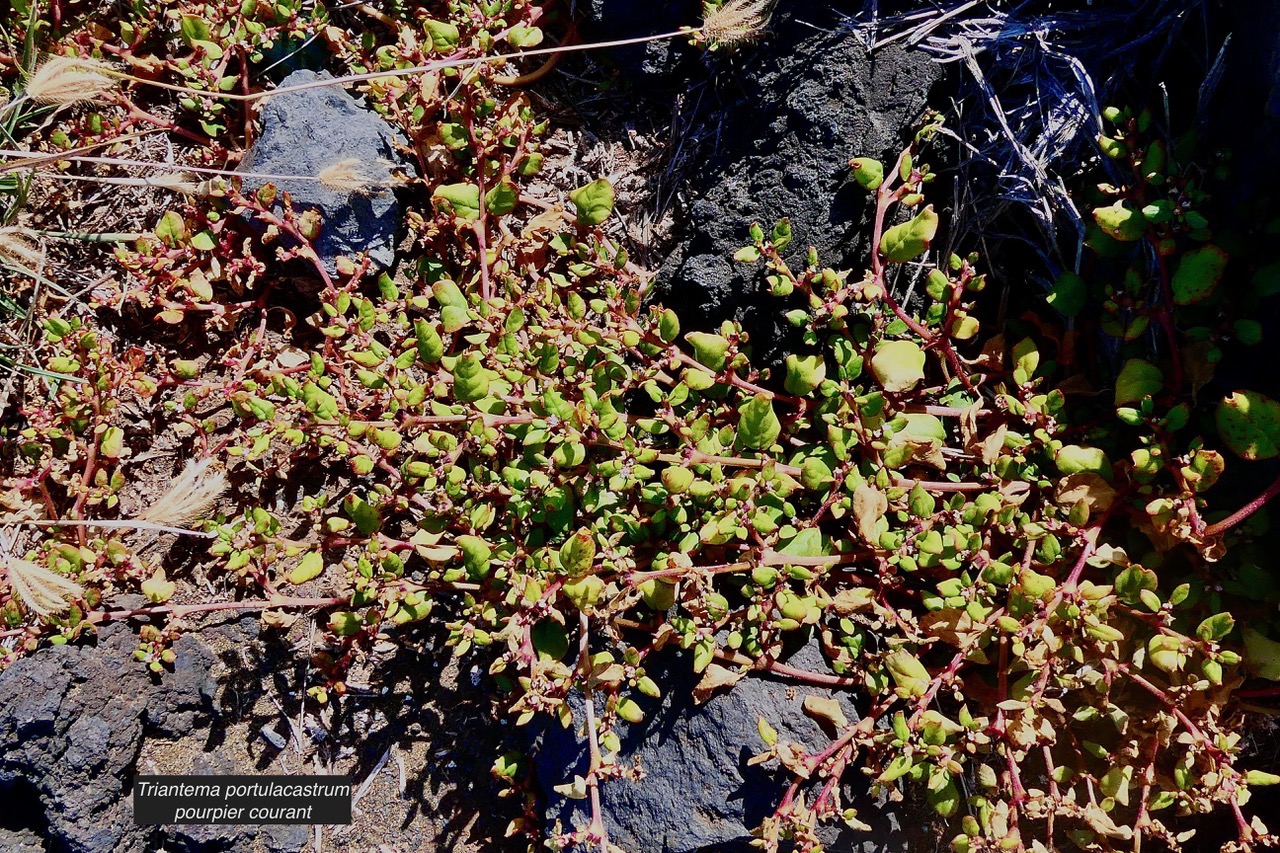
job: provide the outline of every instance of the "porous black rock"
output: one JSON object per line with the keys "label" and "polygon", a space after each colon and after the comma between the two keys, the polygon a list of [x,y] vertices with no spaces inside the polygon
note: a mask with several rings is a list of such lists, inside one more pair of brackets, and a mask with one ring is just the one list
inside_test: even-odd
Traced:
{"label": "porous black rock", "polygon": [[779,358],[794,342],[782,315],[793,305],[771,296],[762,286],[759,266],[731,262],[734,252],[750,242],[748,230],[756,221],[768,230],[780,219],[789,216],[794,237],[786,259],[801,263],[809,245],[815,247],[824,266],[860,269],[869,262],[870,195],[853,181],[847,161],[856,156],[879,157],[891,162],[927,107],[931,89],[940,78],[940,69],[926,54],[892,45],[872,53],[832,12],[782,4],[760,46],[746,49],[734,61],[742,66],[717,85],[722,104],[705,120],[699,135],[715,140],[707,157],[689,177],[695,200],[682,215],[681,238],[661,269],[655,298],[677,311],[686,327],[708,328],[730,318],[741,321],[753,339],[755,362],[763,365]]}
{"label": "porous black rock", "polygon": [[123,624],[104,627],[97,646],[61,645],[43,649],[19,660],[0,673],[0,798],[27,806],[8,830],[29,830],[48,839],[50,849],[84,853],[114,853],[142,849],[152,828],[135,826],[126,794],[145,732],[177,737],[190,733],[198,720],[212,710],[215,683],[209,673],[214,657],[196,636],[181,636],[173,646],[178,655],[174,670],[155,679],[131,656],[138,640]]}
{"label": "porous black rock", "polygon": [[[403,144],[401,136],[383,119],[336,85],[284,92],[269,97],[261,113],[261,133],[240,164],[239,171],[285,177],[272,179],[245,177],[245,186],[252,190],[269,182],[290,195],[296,210],[313,209],[320,211],[324,223],[316,249],[327,269],[333,273],[337,256],[355,257],[358,252],[367,254],[376,268],[391,267],[400,219],[400,204],[390,186],[394,169],[404,163],[396,145]],[[344,160],[356,162],[360,178],[375,184],[373,191],[351,191],[300,178],[314,178]],[[281,82],[282,89],[329,78],[328,72],[295,71]]]}
{"label": "porous black rock", "polygon": [[30,830],[13,831],[0,828],[0,849],[8,853],[46,853],[47,848],[40,836]]}
{"label": "porous black rock", "polygon": [[[697,23],[702,4],[696,0],[591,0],[587,12],[587,34],[593,42],[611,41],[641,38],[674,31],[681,26],[691,26]],[[613,48],[609,51],[612,58],[629,76],[632,81],[647,84],[672,83],[682,59],[690,55],[686,39],[665,39]]]}
{"label": "porous black rock", "polygon": [[[850,722],[859,719],[849,694],[753,674],[700,706],[693,703],[692,690],[698,679],[686,654],[667,655],[646,664],[646,671],[664,690],[661,700],[638,699],[646,713],[641,725],[621,725],[620,766],[642,768],[642,780],[608,779],[600,787],[602,810],[611,842],[622,849],[660,853],[749,853],[752,831],[777,808],[789,780],[776,764],[749,766],[747,761],[764,748],[756,723],[761,716],[777,729],[781,741],[801,744],[813,752],[830,743],[830,737],[802,709],[806,696],[836,698]],[[548,723],[535,749],[536,775],[544,796],[546,825],[550,832],[558,821],[565,830],[584,827],[590,820],[587,801],[563,797],[553,788],[587,772],[588,756],[581,729],[585,714],[581,693],[571,696],[575,724],[570,730]],[[862,801],[859,816],[874,828],[870,834],[828,827],[829,849],[843,853],[885,853],[910,849],[893,810]],[[788,660],[791,665],[816,671],[827,671],[820,650],[809,644]]]}
{"label": "porous black rock", "polygon": [[[0,673],[0,803],[0,850],[27,850],[34,835],[50,853],[139,853],[157,849],[211,853],[261,849],[277,853],[294,853],[307,845],[306,827],[281,826],[171,827],[141,826],[134,824],[130,791],[145,738],[196,739],[215,716],[214,656],[209,645],[218,633],[230,641],[249,637],[240,619],[199,633],[182,635],[172,645],[177,656],[172,669],[155,676],[132,656],[138,639],[127,625],[112,622],[102,628],[96,644],[50,646],[20,659]],[[197,773],[254,773],[253,768],[203,764],[193,769]]]}

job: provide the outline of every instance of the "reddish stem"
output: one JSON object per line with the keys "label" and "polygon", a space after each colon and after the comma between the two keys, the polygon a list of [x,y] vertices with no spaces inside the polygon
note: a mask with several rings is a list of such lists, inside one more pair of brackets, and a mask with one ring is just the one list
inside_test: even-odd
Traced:
{"label": "reddish stem", "polygon": [[1216,536],[1244,521],[1260,509],[1270,500],[1280,494],[1280,477],[1276,478],[1261,494],[1232,515],[1207,527],[1203,533],[1207,536]]}

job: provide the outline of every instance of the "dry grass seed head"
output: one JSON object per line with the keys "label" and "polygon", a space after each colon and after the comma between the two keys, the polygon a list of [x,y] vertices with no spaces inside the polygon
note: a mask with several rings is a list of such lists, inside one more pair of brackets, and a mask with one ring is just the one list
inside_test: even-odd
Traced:
{"label": "dry grass seed head", "polygon": [[377,189],[377,184],[366,176],[362,162],[356,158],[349,158],[330,165],[319,173],[318,178],[322,186],[337,192],[362,195],[371,193]]}
{"label": "dry grass seed head", "polygon": [[65,106],[95,100],[111,89],[116,83],[104,73],[104,66],[92,60],[57,56],[49,59],[38,68],[27,83],[26,94],[32,100],[40,104]]}
{"label": "dry grass seed head", "polygon": [[44,265],[44,255],[38,246],[38,234],[32,230],[19,226],[0,227],[0,262],[25,271],[38,272]]}
{"label": "dry grass seed head", "polygon": [[158,498],[138,516],[138,520],[171,527],[184,527],[195,521],[206,518],[228,486],[226,475],[211,459],[190,461],[167,491]]}
{"label": "dry grass seed head", "polygon": [[2,562],[10,587],[27,608],[43,617],[64,612],[69,608],[68,598],[78,598],[84,595],[84,589],[68,578],[57,574],[45,567],[26,560],[11,558]]}
{"label": "dry grass seed head", "polygon": [[714,8],[709,4],[704,4],[704,21],[700,31],[703,37],[716,44],[731,46],[751,41],[759,36],[768,23],[775,0],[728,0]]}

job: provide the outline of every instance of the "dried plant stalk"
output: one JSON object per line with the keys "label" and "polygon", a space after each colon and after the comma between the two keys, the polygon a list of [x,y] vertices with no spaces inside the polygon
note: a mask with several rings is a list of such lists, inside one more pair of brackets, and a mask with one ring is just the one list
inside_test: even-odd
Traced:
{"label": "dried plant stalk", "polygon": [[158,498],[138,516],[138,520],[169,527],[184,527],[193,522],[207,517],[228,486],[226,475],[211,459],[190,461],[167,491]]}
{"label": "dried plant stalk", "polygon": [[4,568],[10,586],[27,608],[43,617],[65,612],[69,607],[68,599],[82,597],[84,593],[83,587],[65,577],[57,574],[45,567],[26,560],[11,558],[0,563]]}
{"label": "dried plant stalk", "polygon": [[106,75],[104,66],[92,60],[55,56],[43,63],[30,78],[26,87],[26,96],[40,104],[66,106],[98,99],[115,85],[114,81]]}

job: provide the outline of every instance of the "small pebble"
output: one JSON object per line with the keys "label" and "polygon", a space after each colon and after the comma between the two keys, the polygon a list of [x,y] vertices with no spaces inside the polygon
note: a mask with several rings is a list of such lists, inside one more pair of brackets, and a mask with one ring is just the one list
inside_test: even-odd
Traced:
{"label": "small pebble", "polygon": [[261,731],[263,738],[275,748],[281,750],[285,748],[287,744],[287,740],[276,731],[268,724],[262,726]]}

